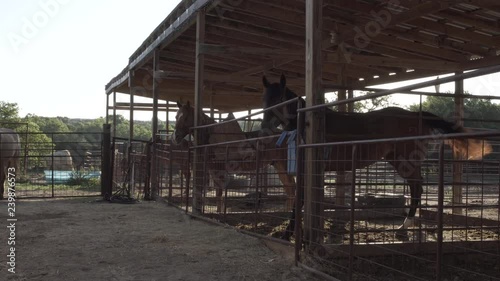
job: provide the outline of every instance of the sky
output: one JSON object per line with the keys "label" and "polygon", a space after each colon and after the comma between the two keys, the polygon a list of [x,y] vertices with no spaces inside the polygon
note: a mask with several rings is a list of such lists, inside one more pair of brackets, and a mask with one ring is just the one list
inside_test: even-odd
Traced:
{"label": "sky", "polygon": [[105,116],[105,85],[127,65],[128,59],[147,37],[168,15],[180,1],[172,0],[152,0],[130,1],[108,0],[24,0],[20,1],[0,0],[0,78],[1,84],[0,101],[18,103],[21,118],[29,113],[49,117],[63,116],[73,118],[95,118]]}
{"label": "sky", "polygon": [[[22,117],[29,113],[49,117],[63,116],[73,118],[95,118],[105,116],[105,96],[104,86],[126,66],[130,56],[180,1],[166,0],[121,1],[115,0],[30,0],[16,1],[0,0],[0,76],[1,86],[0,101],[17,103]],[[500,88],[500,75],[496,74],[465,81],[465,89],[473,94],[490,95],[497,95]],[[402,106],[418,102],[418,97],[396,96],[392,100]],[[136,113],[135,118],[150,121],[152,114]],[[453,84],[442,85],[440,91],[454,91]],[[118,100],[128,101],[128,96],[118,94]],[[389,88],[404,85],[399,83],[380,87]],[[129,112],[118,112],[127,117]],[[433,87],[424,90],[434,91]]]}

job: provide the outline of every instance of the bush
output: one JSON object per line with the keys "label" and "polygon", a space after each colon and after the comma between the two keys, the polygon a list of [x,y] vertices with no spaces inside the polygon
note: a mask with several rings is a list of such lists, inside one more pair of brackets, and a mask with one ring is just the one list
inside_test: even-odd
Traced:
{"label": "bush", "polygon": [[72,171],[70,178],[67,182],[67,185],[73,186],[77,185],[84,186],[100,186],[100,177],[90,176],[88,172],[82,171],[74,171],[73,173]]}

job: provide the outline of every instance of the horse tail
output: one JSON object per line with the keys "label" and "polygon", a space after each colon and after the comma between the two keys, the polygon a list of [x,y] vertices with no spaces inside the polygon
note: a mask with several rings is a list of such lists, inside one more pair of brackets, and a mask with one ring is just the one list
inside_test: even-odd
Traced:
{"label": "horse tail", "polygon": [[[461,138],[457,139],[451,139],[445,140],[445,143],[451,147],[454,153],[454,157],[456,158],[472,160],[480,160],[484,156],[492,152],[492,147],[489,142],[481,139],[467,138]],[[443,134],[460,133],[464,133],[471,132],[471,130],[452,122],[447,121],[436,115],[428,112],[422,112],[423,123],[432,128],[440,130]]]}

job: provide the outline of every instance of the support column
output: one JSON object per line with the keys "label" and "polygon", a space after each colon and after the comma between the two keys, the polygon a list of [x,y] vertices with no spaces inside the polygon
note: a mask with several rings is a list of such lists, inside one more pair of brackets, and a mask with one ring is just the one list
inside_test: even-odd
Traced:
{"label": "support column", "polygon": [[[347,111],[351,113],[354,112],[354,103],[349,103],[347,106]],[[349,88],[348,93],[348,99],[352,99],[354,96],[354,90],[351,88]],[[352,83],[348,83],[349,87],[352,87]]]}
{"label": "support column", "polygon": [[158,83],[156,78],[156,74],[158,70],[159,66],[159,57],[160,51],[157,49],[154,50],[153,63],[153,82],[152,86],[153,102],[153,110],[152,131],[152,135],[153,143],[155,143],[155,138],[156,134],[158,131],[158,108],[159,90]]}
{"label": "support column", "polygon": [[[204,88],[204,56],[201,51],[201,46],[205,40],[205,11],[203,10],[197,13],[196,32],[195,77],[195,83],[194,112],[195,116],[193,125],[198,126],[200,123],[202,111],[202,99]],[[197,214],[201,213],[202,209],[203,176],[203,164],[202,166],[203,152],[201,149],[195,149],[193,165],[194,180],[193,183],[193,201],[192,206],[193,213]],[[195,145],[199,145],[201,142],[201,136],[197,129],[194,133],[194,139]]]}
{"label": "support column", "polygon": [[157,140],[156,135],[158,132],[158,109],[159,87],[158,82],[156,78],[156,74],[158,70],[159,66],[159,59],[160,51],[157,49],[154,50],[153,65],[153,85],[152,89],[153,95],[153,108],[152,131],[152,138],[150,154],[148,157],[151,162],[151,171],[150,175],[151,179],[150,181],[151,185],[151,200],[156,200],[158,195],[157,166],[157,162],[155,157],[156,153],[156,148]]}
{"label": "support column", "polygon": [[[346,179],[346,172],[337,172],[336,178],[335,193],[335,207],[342,207],[346,205],[346,188],[349,183]],[[339,76],[339,85],[346,87],[347,83],[347,79],[346,70],[347,66],[345,62],[341,67]],[[338,101],[345,100],[346,98],[347,90],[341,88],[338,92]],[[343,104],[338,106],[338,112],[348,112],[348,106],[354,105],[352,104]]]}
{"label": "support column", "polygon": [[[323,163],[317,160],[323,157],[323,149],[316,148],[305,150],[305,173],[304,206],[305,210],[304,219],[304,240],[309,250],[313,250],[314,245],[322,242],[322,231],[324,227],[323,214],[324,185],[323,168]],[[322,50],[322,12],[323,0],[306,0],[306,80],[306,105],[311,106],[324,103],[324,93],[322,85],[322,58],[321,54]],[[306,117],[306,144],[324,142],[324,111],[320,110],[315,112],[307,112]]]}
{"label": "support column", "polygon": [[106,93],[106,112],[105,123],[108,124],[109,124],[109,102],[110,94],[108,93]]}
{"label": "support column", "polygon": [[116,137],[116,129],[117,123],[116,106],[116,91],[113,91],[113,130],[112,137]]}
{"label": "support column", "polygon": [[167,98],[166,101],[166,128],[165,126],[166,135],[168,135],[170,131],[169,130],[169,121],[170,121],[169,117],[170,109],[170,103]]}
{"label": "support column", "polygon": [[[462,184],[461,186],[462,178],[463,163],[453,162],[453,184],[452,193],[453,191],[452,200],[452,205],[463,205],[462,196]],[[460,79],[455,81],[455,95],[458,95],[454,98],[455,108],[455,121],[457,126],[463,126],[464,124],[463,120],[464,114],[464,101],[463,97],[464,91],[464,79]],[[463,211],[462,208],[453,208],[453,214],[462,214]],[[454,160],[464,160],[458,155],[454,155]],[[460,74],[463,72],[457,72],[456,75]]]}
{"label": "support column", "polygon": [[129,70],[129,77],[128,82],[130,98],[129,111],[129,147],[131,144],[131,142],[134,136],[134,127],[133,129],[134,121],[133,123],[134,117],[134,92],[132,80],[133,72],[132,70]]}
{"label": "support column", "polygon": [[130,102],[129,107],[129,140],[127,150],[127,162],[128,168],[132,167],[131,169],[126,169],[130,171],[129,193],[127,194],[133,198],[135,192],[134,169],[132,163],[132,141],[134,137],[134,98],[135,90],[133,87],[132,77],[133,75],[133,71],[129,69],[129,77],[128,81],[129,87]]}
{"label": "support column", "polygon": [[101,177],[101,194],[105,199],[112,195],[112,189],[111,166],[111,158],[114,154],[111,153],[111,131],[110,124],[104,124],[103,127],[102,150],[102,154]]}

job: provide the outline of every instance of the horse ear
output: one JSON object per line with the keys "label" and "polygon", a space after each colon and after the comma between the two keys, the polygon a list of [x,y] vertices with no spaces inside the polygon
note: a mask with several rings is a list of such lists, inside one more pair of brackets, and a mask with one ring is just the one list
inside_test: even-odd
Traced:
{"label": "horse ear", "polygon": [[182,105],[180,101],[177,101],[177,105],[179,109],[182,108]]}
{"label": "horse ear", "polygon": [[284,74],[282,72],[280,79],[280,85],[282,89],[285,89],[286,87],[286,78]]}
{"label": "horse ear", "polygon": [[262,79],[264,87],[267,88],[269,88],[271,85],[267,79],[265,75],[264,75]]}

